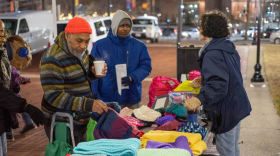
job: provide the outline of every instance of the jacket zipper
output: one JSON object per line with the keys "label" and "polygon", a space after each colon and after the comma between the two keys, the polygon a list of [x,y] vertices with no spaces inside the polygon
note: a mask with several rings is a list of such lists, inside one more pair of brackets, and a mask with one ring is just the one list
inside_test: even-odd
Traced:
{"label": "jacket zipper", "polygon": [[129,57],[129,51],[127,51],[127,67],[128,69]]}

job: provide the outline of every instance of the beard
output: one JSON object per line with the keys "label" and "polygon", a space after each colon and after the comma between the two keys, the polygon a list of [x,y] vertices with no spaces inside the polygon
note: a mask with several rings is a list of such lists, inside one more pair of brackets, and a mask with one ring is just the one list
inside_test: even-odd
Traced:
{"label": "beard", "polygon": [[68,41],[67,40],[67,45],[68,49],[70,52],[70,53],[79,58],[82,56],[83,56],[83,55],[86,51],[88,49],[86,49],[81,53],[82,52],[78,52],[78,50],[76,50],[71,47],[71,43]]}

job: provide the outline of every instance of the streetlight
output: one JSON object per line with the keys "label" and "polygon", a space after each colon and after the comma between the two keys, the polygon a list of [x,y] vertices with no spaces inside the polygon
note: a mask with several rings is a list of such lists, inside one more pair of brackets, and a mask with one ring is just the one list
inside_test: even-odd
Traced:
{"label": "streetlight", "polygon": [[261,73],[261,67],[262,69],[260,62],[260,41],[261,33],[260,35],[261,19],[262,15],[261,14],[261,0],[259,0],[258,7],[258,34],[257,38],[258,36],[257,49],[257,58],[255,68],[254,66],[255,72],[251,80],[251,82],[264,82],[264,79]]}
{"label": "streetlight", "polygon": [[[252,45],[256,45],[257,44],[256,41],[255,29],[256,27],[256,21],[257,15],[256,14],[257,4],[256,0],[255,0],[255,4],[254,15],[255,20],[254,27],[254,33]],[[263,26],[264,28],[264,25]]]}
{"label": "streetlight", "polygon": [[270,3],[270,4],[272,7],[271,13],[270,18],[271,16],[271,22],[273,22],[274,14],[273,15],[275,3]]}

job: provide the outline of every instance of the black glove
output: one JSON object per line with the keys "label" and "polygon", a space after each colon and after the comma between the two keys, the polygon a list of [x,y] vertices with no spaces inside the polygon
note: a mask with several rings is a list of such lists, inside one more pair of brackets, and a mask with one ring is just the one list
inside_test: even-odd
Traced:
{"label": "black glove", "polygon": [[127,77],[123,77],[122,80],[122,85],[126,86],[130,86],[133,82],[133,79],[129,76],[125,76]]}
{"label": "black glove", "polygon": [[29,115],[35,124],[39,127],[39,125],[44,125],[45,121],[46,121],[45,116],[42,112],[41,110],[34,106],[29,104],[28,103],[25,107],[24,111],[29,114]]}
{"label": "black glove", "polygon": [[13,88],[13,92],[17,94],[20,92],[20,87],[21,86],[17,85]]}

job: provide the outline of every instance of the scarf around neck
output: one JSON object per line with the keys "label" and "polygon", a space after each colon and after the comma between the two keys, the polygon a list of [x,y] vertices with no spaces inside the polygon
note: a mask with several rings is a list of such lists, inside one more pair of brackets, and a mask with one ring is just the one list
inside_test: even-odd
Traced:
{"label": "scarf around neck", "polygon": [[200,50],[198,53],[199,58],[206,49],[212,41],[212,37],[209,42],[205,43],[205,44]]}
{"label": "scarf around neck", "polygon": [[4,87],[8,89],[9,91],[10,87],[11,73],[11,67],[8,57],[7,52],[5,48],[0,48],[0,50],[4,51],[3,52],[0,57],[1,59],[1,68],[3,75],[3,79]]}

